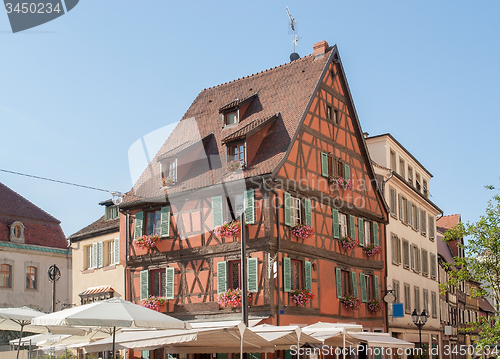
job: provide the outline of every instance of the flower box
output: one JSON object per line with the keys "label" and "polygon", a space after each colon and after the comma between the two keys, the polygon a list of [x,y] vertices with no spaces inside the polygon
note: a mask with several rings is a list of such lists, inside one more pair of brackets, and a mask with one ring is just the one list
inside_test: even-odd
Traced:
{"label": "flower box", "polygon": [[292,228],[292,233],[295,237],[303,239],[306,239],[312,236],[314,232],[313,231],[312,227],[309,225],[298,224]]}
{"label": "flower box", "polygon": [[383,305],[379,300],[375,299],[373,299],[367,303],[367,306],[370,311],[374,313],[378,312],[382,310]]}
{"label": "flower box", "polygon": [[167,303],[167,299],[163,297],[151,296],[148,297],[141,302],[141,305],[145,307],[156,311],[160,311],[166,304]]}
{"label": "flower box", "polygon": [[240,161],[239,161],[234,160],[227,163],[227,172],[233,172],[239,170],[242,166]]}
{"label": "flower box", "polygon": [[[219,294],[217,300],[220,306],[236,308],[241,307],[242,303],[242,293],[241,289],[229,289],[224,292]],[[251,299],[251,293],[249,290],[247,296],[249,303]]]}
{"label": "flower box", "polygon": [[351,295],[347,295],[340,299],[345,308],[352,310],[358,310],[360,307],[361,303],[359,299]]}
{"label": "flower box", "polygon": [[168,177],[164,177],[161,179],[161,183],[163,187],[168,187],[174,185],[176,181],[175,180],[173,177],[169,176]]}
{"label": "flower box", "polygon": [[134,247],[141,248],[141,249],[145,248],[150,249],[154,248],[157,242],[161,241],[161,236],[159,235],[144,235],[141,237],[133,239],[133,243]]}
{"label": "flower box", "polygon": [[300,306],[304,306],[308,304],[314,297],[314,295],[308,290],[296,290],[292,292],[291,291],[290,298],[296,305]]}
{"label": "flower box", "polygon": [[330,184],[332,184],[335,188],[339,188],[340,187],[346,189],[352,189],[353,187],[352,181],[344,178],[344,177],[336,175],[332,175],[329,179]]}
{"label": "flower box", "polygon": [[241,222],[236,220],[234,221],[225,223],[222,225],[214,229],[214,233],[218,236],[221,237],[232,237],[237,236],[240,234],[241,230]]}
{"label": "flower box", "polygon": [[353,239],[350,235],[346,235],[346,236],[340,239],[339,240],[340,244],[344,250],[345,249],[348,250],[353,249],[358,245],[358,241],[354,238]]}
{"label": "flower box", "polygon": [[372,244],[363,247],[363,250],[367,256],[373,256],[381,252],[381,246]]}

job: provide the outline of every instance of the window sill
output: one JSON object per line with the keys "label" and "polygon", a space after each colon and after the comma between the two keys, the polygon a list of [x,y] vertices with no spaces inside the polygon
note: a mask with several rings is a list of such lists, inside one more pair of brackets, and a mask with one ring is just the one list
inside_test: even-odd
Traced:
{"label": "window sill", "polygon": [[222,129],[224,130],[225,129],[229,129],[235,127],[239,124],[239,121],[233,124],[229,124],[229,125],[224,124]]}
{"label": "window sill", "polygon": [[31,293],[35,292],[39,292],[39,290],[35,288],[36,289],[30,288],[25,288],[25,292],[31,292]]}
{"label": "window sill", "polygon": [[112,264],[114,265],[110,265],[102,268],[104,270],[102,271],[107,271],[112,270],[116,268],[116,264]]}
{"label": "window sill", "polygon": [[94,273],[95,271],[95,269],[91,268],[87,269],[86,269],[82,271],[82,274]]}

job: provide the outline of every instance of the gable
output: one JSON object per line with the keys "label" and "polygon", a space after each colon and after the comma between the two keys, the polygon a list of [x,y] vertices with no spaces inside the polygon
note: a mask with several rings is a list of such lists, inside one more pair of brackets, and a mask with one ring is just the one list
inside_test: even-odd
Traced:
{"label": "gable", "polygon": [[[323,72],[311,99],[310,105],[304,114],[302,123],[297,132],[282,165],[276,172],[277,176],[287,179],[292,179],[297,183],[303,183],[306,179],[309,193],[319,195],[327,195],[334,198],[336,204],[341,203],[347,205],[355,206],[357,210],[383,221],[387,221],[387,209],[384,201],[377,188],[374,174],[364,140],[361,128],[355,112],[343,71],[339,60],[333,61],[334,57],[338,55],[335,48],[329,56],[329,62]],[[333,188],[322,167],[322,156],[327,157],[331,167],[336,166],[347,173],[353,185],[353,189]]]}

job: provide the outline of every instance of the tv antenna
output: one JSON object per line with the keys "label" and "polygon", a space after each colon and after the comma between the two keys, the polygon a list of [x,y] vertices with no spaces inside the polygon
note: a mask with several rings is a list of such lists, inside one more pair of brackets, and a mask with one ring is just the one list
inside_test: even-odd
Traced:
{"label": "tv antenna", "polygon": [[292,30],[293,36],[293,41],[292,39],[293,44],[294,48],[293,46],[294,53],[295,55],[295,47],[300,39],[302,38],[298,36],[295,34],[296,30],[297,24],[295,19],[294,19],[287,6],[286,7],[286,11],[289,17],[290,23],[290,29]]}

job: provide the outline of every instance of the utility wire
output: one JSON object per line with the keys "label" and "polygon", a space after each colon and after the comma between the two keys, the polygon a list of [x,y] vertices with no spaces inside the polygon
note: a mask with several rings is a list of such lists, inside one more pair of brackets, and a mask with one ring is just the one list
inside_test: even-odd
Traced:
{"label": "utility wire", "polygon": [[84,185],[67,182],[48,178],[33,175],[16,172],[2,169],[0,169],[1,172],[3,172],[29,177],[43,180],[70,185],[100,191],[106,192],[110,193],[112,191],[110,191],[103,189]]}

